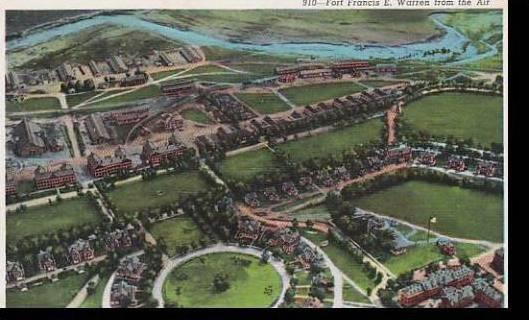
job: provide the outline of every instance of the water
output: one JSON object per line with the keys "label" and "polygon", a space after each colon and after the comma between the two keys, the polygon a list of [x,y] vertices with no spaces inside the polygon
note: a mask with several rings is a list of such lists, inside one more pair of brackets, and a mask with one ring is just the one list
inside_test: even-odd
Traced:
{"label": "water", "polygon": [[469,40],[462,34],[441,22],[443,14],[433,14],[431,18],[437,26],[445,31],[444,35],[427,41],[402,45],[390,46],[382,45],[339,43],[326,43],[302,42],[298,43],[278,42],[264,44],[238,43],[193,31],[181,30],[143,20],[136,16],[128,15],[96,16],[92,18],[78,21],[32,33],[24,37],[7,41],[7,49],[10,50],[33,46],[48,41],[53,38],[79,32],[90,27],[106,24],[110,24],[155,33],[182,42],[202,46],[216,46],[228,49],[248,51],[257,51],[277,55],[304,55],[322,58],[348,59],[393,58],[407,58],[423,60],[447,60],[448,55],[423,56],[423,53],[432,50],[445,48],[460,54],[456,62],[461,63],[468,60],[475,61],[495,54],[495,48],[479,55],[476,48],[468,44]]}

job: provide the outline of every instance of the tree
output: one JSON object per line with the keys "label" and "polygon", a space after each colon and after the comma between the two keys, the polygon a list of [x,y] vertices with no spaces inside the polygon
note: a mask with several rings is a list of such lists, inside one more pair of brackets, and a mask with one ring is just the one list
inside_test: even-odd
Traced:
{"label": "tree", "polygon": [[216,291],[219,292],[223,292],[229,289],[230,285],[230,283],[228,281],[228,275],[225,273],[217,273],[214,278],[213,283],[213,285]]}

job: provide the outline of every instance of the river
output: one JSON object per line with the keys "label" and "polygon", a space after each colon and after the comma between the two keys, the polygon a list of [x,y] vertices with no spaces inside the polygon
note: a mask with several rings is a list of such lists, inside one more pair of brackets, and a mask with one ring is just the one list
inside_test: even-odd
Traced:
{"label": "river", "polygon": [[66,24],[36,31],[23,37],[7,41],[7,51],[29,47],[48,41],[56,37],[77,33],[88,28],[104,24],[111,24],[158,34],[182,42],[202,46],[216,46],[228,49],[248,51],[257,51],[277,55],[313,56],[318,58],[345,59],[367,59],[376,58],[387,59],[391,58],[402,59],[434,60],[441,61],[448,59],[448,54],[424,55],[424,53],[432,50],[445,48],[459,53],[456,62],[463,63],[468,60],[473,61],[496,54],[496,48],[491,46],[489,51],[479,54],[476,49],[465,36],[453,28],[442,23],[443,14],[439,13],[430,16],[433,22],[444,31],[443,35],[426,41],[394,46],[366,44],[306,42],[279,42],[264,44],[243,43],[235,42],[190,30],[182,30],[144,20],[137,16],[121,14],[111,15],[100,15],[87,19],[76,21]]}

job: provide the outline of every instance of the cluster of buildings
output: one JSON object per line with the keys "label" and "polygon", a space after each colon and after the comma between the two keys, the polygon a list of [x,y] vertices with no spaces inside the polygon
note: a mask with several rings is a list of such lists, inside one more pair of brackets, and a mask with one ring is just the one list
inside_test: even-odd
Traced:
{"label": "cluster of buildings", "polygon": [[440,299],[439,307],[462,308],[475,303],[485,307],[498,308],[502,306],[503,302],[503,295],[495,289],[483,278],[475,278],[475,272],[465,264],[452,267],[444,267],[432,272],[427,275],[426,279],[412,284],[400,290],[398,294],[398,299],[400,304],[405,307],[415,306],[429,299]]}
{"label": "cluster of buildings", "polygon": [[[282,196],[278,192],[275,186],[269,186],[258,192],[250,192],[245,195],[245,203],[252,207],[256,207],[260,206],[261,201],[266,201],[275,202],[280,200]],[[300,194],[295,184],[291,181],[286,181],[281,184],[280,188],[281,194],[287,197],[296,197]]]}
{"label": "cluster of buildings", "polygon": [[463,158],[461,157],[455,156],[451,156],[448,160],[446,164],[446,166],[448,169],[452,169],[459,172],[465,171],[467,168],[467,166]]}
{"label": "cluster of buildings", "polygon": [[[121,86],[132,86],[144,84],[148,81],[149,75],[145,72],[139,70],[163,68],[200,62],[204,60],[202,53],[197,48],[190,46],[182,47],[164,51],[154,51],[148,54],[135,58],[126,56],[112,55],[102,61],[96,61],[92,60],[86,65],[78,63],[72,63],[64,62],[53,70],[45,69],[33,71],[26,73],[19,73],[11,71],[6,74],[6,91],[10,92],[22,90],[30,90],[31,87],[52,84],[60,82],[68,83],[73,81],[82,80],[90,80],[93,84],[95,79],[99,79],[105,77],[105,82],[99,84],[103,86],[107,85],[106,81],[115,82],[116,76],[122,79],[117,83]],[[127,74],[132,70],[137,70],[139,71],[131,75]]]}
{"label": "cluster of buildings", "polygon": [[368,61],[341,61],[327,65],[320,63],[304,63],[283,67],[278,67],[275,69],[275,73],[278,77],[278,81],[287,83],[295,81],[297,79],[310,79],[341,78],[345,73],[355,77],[371,72],[384,73],[393,73],[397,72],[397,67],[393,64],[382,64],[375,66],[371,66]]}
{"label": "cluster of buildings", "polygon": [[220,122],[236,122],[248,120],[257,116],[241,102],[231,94],[219,93],[213,93],[208,96],[205,102],[205,106],[207,111],[212,113],[213,117]]}
{"label": "cluster of buildings", "polygon": [[142,106],[133,108],[123,109],[116,111],[101,113],[93,113],[86,117],[84,123],[89,137],[93,144],[109,143],[115,141],[117,134],[115,134],[111,128],[111,126],[118,127],[133,125],[149,117],[149,108],[145,106]]}
{"label": "cluster of buildings", "polygon": [[[250,120],[242,123],[237,127],[221,127],[215,134],[198,136],[195,141],[199,148],[206,150],[215,146],[229,145],[234,147],[238,147],[248,141],[257,141],[259,137],[265,134],[272,136],[282,136],[287,130],[287,133],[294,133],[300,130],[306,130],[308,123],[317,119],[323,119],[339,110],[352,115],[356,114],[362,111],[362,106],[374,105],[388,103],[395,94],[391,90],[387,90],[375,89],[375,90],[347,96],[342,98],[337,98],[330,102],[324,102],[299,108],[286,115],[278,115],[274,117],[268,116],[257,117],[252,113],[248,111],[246,107],[232,96],[225,94],[221,95],[223,99],[218,98],[218,95],[212,95],[215,97],[213,105],[226,107],[211,107],[211,103],[208,111],[212,111],[216,119],[222,122],[226,122]],[[222,110],[226,110],[230,112],[237,111],[237,117],[235,118],[229,114],[225,114]],[[230,101],[227,105],[225,101]]]}
{"label": "cluster of buildings", "polygon": [[[105,251],[110,252],[121,251],[139,245],[141,234],[138,234],[132,226],[126,230],[120,229],[119,228],[107,233],[102,236]],[[95,250],[92,244],[98,238],[94,234],[85,239],[78,239],[66,248],[66,260],[71,265],[75,265],[93,260],[95,257]],[[145,270],[145,265],[139,264],[133,259],[132,261],[124,260],[128,263],[123,263],[118,271],[118,277],[132,283],[137,283],[141,277],[142,272]],[[50,246],[44,250],[40,250],[37,256],[37,263],[40,271],[46,273],[56,271],[58,267]],[[15,283],[25,280],[24,266],[20,263],[16,261],[7,261],[6,276],[7,283]]]}
{"label": "cluster of buildings", "polygon": [[18,156],[23,157],[38,156],[43,154],[46,152],[58,152],[63,150],[64,146],[54,137],[50,137],[42,127],[36,123],[28,119],[25,118],[14,127],[12,135],[14,140],[12,141],[14,153]]}
{"label": "cluster of buildings", "polygon": [[136,294],[138,291],[137,285],[142,278],[143,273],[146,269],[147,265],[140,260],[137,256],[127,257],[121,261],[116,273],[116,279],[112,286],[110,298],[111,307],[132,307],[136,306],[138,302],[136,298]]}
{"label": "cluster of buildings", "polygon": [[290,228],[281,228],[262,225],[259,221],[241,217],[238,221],[237,231],[234,238],[241,243],[248,244],[260,243],[263,247],[270,248],[279,248],[285,255],[295,255],[294,263],[299,267],[305,269],[309,269],[314,263],[322,268],[326,267],[324,259],[316,250],[300,240],[300,233]]}

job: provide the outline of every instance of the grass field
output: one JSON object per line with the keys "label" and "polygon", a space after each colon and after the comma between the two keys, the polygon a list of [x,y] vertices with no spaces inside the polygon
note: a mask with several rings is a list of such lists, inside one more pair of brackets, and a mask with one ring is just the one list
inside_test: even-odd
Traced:
{"label": "grass field", "polygon": [[346,301],[350,301],[364,303],[370,303],[370,302],[369,298],[363,295],[350,285],[348,284],[344,284],[343,289],[343,300]]}
{"label": "grass field", "polygon": [[[281,280],[274,268],[269,264],[261,264],[258,258],[252,256],[230,253],[215,253],[190,260],[177,268],[168,276],[163,288],[165,303],[177,303],[184,307],[221,307],[225,308],[236,307],[269,307],[279,295],[281,288]],[[230,287],[224,292],[216,292],[213,285],[214,276],[220,272],[227,274]],[[250,266],[243,266],[234,262],[235,257],[251,261]],[[271,285],[271,293],[267,294],[264,289]],[[180,288],[179,295],[176,288]],[[179,278],[186,277],[186,279]]]}
{"label": "grass field", "polygon": [[6,229],[8,230],[7,235],[7,242],[16,241],[26,236],[48,233],[61,229],[66,229],[74,226],[88,223],[95,224],[101,221],[100,215],[87,198],[64,199],[60,204],[55,202],[52,206],[46,205],[28,208],[23,214],[11,213],[7,215]]}
{"label": "grass field", "polygon": [[[382,263],[396,275],[427,265],[431,262],[443,259],[445,256],[441,253],[439,249],[432,241],[429,245],[424,244],[415,246],[415,247],[409,249],[405,254],[398,256],[392,256]],[[457,243],[456,246],[456,256],[460,258],[468,257],[469,258],[477,255],[484,251],[484,248],[478,245],[471,244]]]}
{"label": "grass field", "polygon": [[175,74],[182,72],[185,69],[174,69],[176,70],[163,71],[150,74],[151,78],[154,80],[158,80],[169,76]]}
{"label": "grass field", "polygon": [[333,154],[340,155],[343,150],[348,150],[355,145],[366,143],[372,140],[378,140],[381,136],[381,131],[383,127],[383,123],[378,119],[372,119],[362,123],[353,125],[346,128],[334,130],[324,133],[317,134],[311,137],[305,137],[298,140],[292,140],[277,146],[278,149],[282,150],[291,155],[293,161],[303,161],[311,158],[320,157],[324,157]]}
{"label": "grass field", "polygon": [[235,41],[263,43],[296,41],[323,42],[344,42],[364,43],[368,42],[387,43],[405,43],[422,40],[438,33],[433,22],[427,16],[432,12],[428,10],[401,10],[389,13],[383,10],[371,10],[367,11],[355,10],[320,10],[314,11],[296,10],[164,10],[162,11],[151,11],[141,16],[149,20],[165,23]]}
{"label": "grass field", "polygon": [[69,304],[73,298],[86,282],[87,278],[87,274],[74,274],[53,283],[48,282],[39,286],[31,288],[27,292],[22,292],[18,289],[11,289],[6,291],[6,306],[13,308],[63,308]]}
{"label": "grass field", "polygon": [[271,114],[288,110],[291,108],[273,93],[240,93],[236,94],[237,98],[238,98],[249,106],[256,111],[262,114]]}
{"label": "grass field", "polygon": [[[356,261],[350,253],[331,242],[326,246],[321,248],[329,257],[334,264],[346,275],[360,287],[365,290],[368,288],[374,289],[375,285],[374,281],[368,277],[366,273],[363,270],[363,266]],[[310,240],[317,245],[322,241],[326,240],[326,236],[316,233],[311,233],[305,232],[303,236]]]}
{"label": "grass field", "polygon": [[211,121],[207,115],[201,111],[194,109],[186,109],[180,113],[184,119],[190,120],[198,123],[205,124],[209,124],[212,122]]}
{"label": "grass field", "polygon": [[247,181],[260,174],[263,174],[277,168],[277,164],[275,163],[273,153],[266,149],[261,149],[259,150],[251,151],[228,157],[221,162],[220,171],[225,178]]}
{"label": "grass field", "polygon": [[306,105],[352,94],[359,92],[365,89],[365,88],[355,83],[349,82],[338,82],[334,83],[312,84],[311,85],[299,86],[280,90],[281,93],[289,100],[293,103],[299,106]]}
{"label": "grass field", "polygon": [[95,292],[91,295],[86,298],[80,306],[80,308],[101,308],[102,306],[102,302],[103,292],[106,285],[110,277],[111,276],[107,276],[101,277],[100,275],[100,279],[97,285],[96,284]]}
{"label": "grass field", "polygon": [[6,101],[6,112],[22,112],[44,110],[60,110],[61,106],[59,100],[53,97],[44,97],[42,98],[31,98],[27,99],[22,102]]}
{"label": "grass field", "polygon": [[300,221],[304,221],[308,219],[313,220],[319,219],[320,220],[326,220],[330,219],[330,213],[327,208],[324,204],[314,206],[303,209],[290,213],[290,215],[296,218]]}
{"label": "grass field", "polygon": [[101,92],[93,91],[89,92],[87,92],[76,94],[72,94],[66,95],[66,99],[67,103],[70,108],[90,98],[99,94],[101,94]]}
{"label": "grass field", "polygon": [[457,138],[472,138],[477,142],[488,145],[493,142],[499,143],[503,141],[503,102],[501,97],[481,95],[465,93],[442,93],[442,94],[426,96],[421,99],[411,103],[404,108],[404,114],[403,119],[408,121],[415,129],[427,131],[434,135],[438,135],[447,136],[452,135]]}
{"label": "grass field", "polygon": [[198,172],[186,172],[173,175],[161,175],[151,180],[135,182],[121,185],[117,187],[108,194],[111,200],[121,212],[132,212],[144,209],[157,207],[179,201],[181,196],[188,194],[193,194],[207,189],[208,185]]}
{"label": "grass field", "polygon": [[171,219],[156,223],[149,229],[154,238],[159,241],[162,237],[167,246],[168,255],[173,257],[176,253],[176,247],[189,245],[193,242],[197,242],[204,236],[192,219],[188,217],[177,217]]}
{"label": "grass field", "polygon": [[409,181],[399,185],[375,192],[369,195],[353,200],[356,206],[371,211],[405,220],[411,223],[427,227],[429,216],[437,216],[437,223],[432,226],[434,231],[451,236],[474,239],[479,239],[499,242],[503,242],[503,201],[501,196],[463,188],[419,181]]}
{"label": "grass field", "polygon": [[[149,85],[128,93],[98,102],[92,103],[88,105],[92,106],[103,105],[107,105],[131,102],[135,102],[138,100],[157,97],[162,95],[160,87],[156,85]],[[119,92],[113,92],[114,94]]]}

